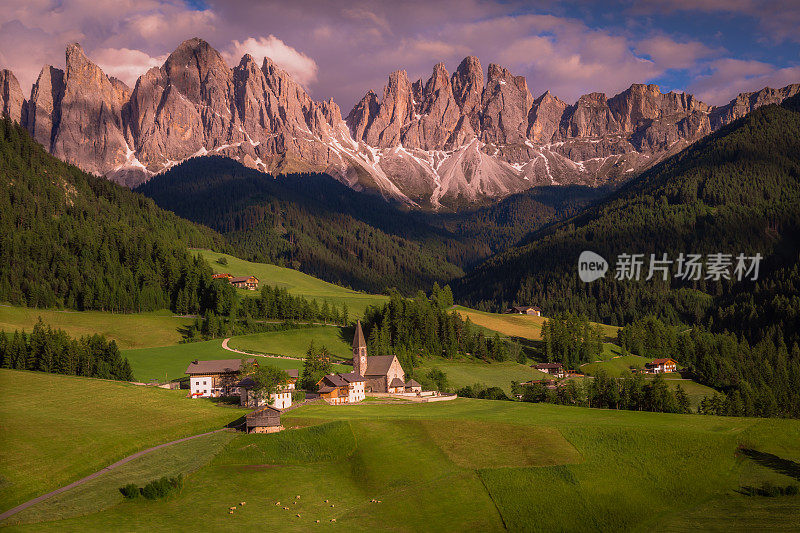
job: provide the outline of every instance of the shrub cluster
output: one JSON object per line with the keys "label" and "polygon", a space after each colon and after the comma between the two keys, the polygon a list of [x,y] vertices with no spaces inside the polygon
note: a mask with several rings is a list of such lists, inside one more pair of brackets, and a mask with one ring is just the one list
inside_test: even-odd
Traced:
{"label": "shrub cluster", "polygon": [[175,477],[169,477],[165,476],[159,479],[150,482],[141,488],[132,483],[124,486],[119,489],[122,495],[127,499],[135,499],[141,496],[147,499],[152,500],[163,499],[174,493],[179,493],[182,489],[184,480],[182,473]]}

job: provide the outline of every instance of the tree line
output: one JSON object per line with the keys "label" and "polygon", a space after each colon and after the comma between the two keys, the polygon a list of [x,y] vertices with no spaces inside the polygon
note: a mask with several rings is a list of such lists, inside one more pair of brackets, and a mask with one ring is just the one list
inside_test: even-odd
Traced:
{"label": "tree line", "polygon": [[572,379],[565,382],[554,389],[550,389],[541,384],[524,385],[517,383],[512,383],[512,392],[523,401],[539,403],[544,402],[562,405],[582,406],[596,408],[673,413],[691,413],[688,395],[679,383],[673,392],[661,374],[656,374],[654,379],[648,380],[640,373],[628,375],[621,378],[611,378],[602,370],[593,375],[593,379],[587,379],[582,382]]}
{"label": "tree line", "polygon": [[125,381],[134,381],[134,376],[127,358],[122,357],[115,341],[109,341],[102,335],[97,334],[74,339],[61,329],[55,330],[43,324],[40,318],[30,334],[17,331],[10,335],[0,330],[0,368],[38,371],[52,373]]}
{"label": "tree line", "polygon": [[[321,304],[315,299],[291,295],[286,288],[264,285],[257,296],[240,296],[236,289],[223,279],[215,279],[211,283],[213,297],[209,301],[203,316],[196,318],[184,333],[185,341],[205,340],[227,336],[238,335],[296,327],[296,321],[317,322],[346,326],[350,320],[349,309],[345,301],[339,306],[324,299]],[[271,324],[270,321],[284,321],[282,325]]]}
{"label": "tree line", "polygon": [[501,338],[497,332],[489,336],[481,329],[474,326],[469,319],[464,320],[457,311],[448,309],[452,306],[452,294],[448,285],[441,289],[436,283],[429,297],[420,290],[414,298],[406,298],[396,291],[390,291],[390,301],[380,307],[372,306],[366,310],[362,324],[367,340],[368,352],[374,355],[395,354],[405,369],[412,369],[420,363],[421,359],[436,357],[451,359],[458,357],[474,357],[488,362],[524,358],[520,345]]}

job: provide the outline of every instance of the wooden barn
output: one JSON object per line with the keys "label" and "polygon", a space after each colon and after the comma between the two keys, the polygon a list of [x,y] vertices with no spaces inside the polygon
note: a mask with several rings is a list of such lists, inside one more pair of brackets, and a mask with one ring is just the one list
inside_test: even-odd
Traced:
{"label": "wooden barn", "polygon": [[280,418],[281,410],[271,406],[266,406],[246,414],[246,423],[247,433],[273,433],[278,432],[284,429],[281,423]]}
{"label": "wooden barn", "polygon": [[234,287],[251,290],[257,290],[259,282],[258,278],[254,276],[234,276],[229,279],[230,282]]}

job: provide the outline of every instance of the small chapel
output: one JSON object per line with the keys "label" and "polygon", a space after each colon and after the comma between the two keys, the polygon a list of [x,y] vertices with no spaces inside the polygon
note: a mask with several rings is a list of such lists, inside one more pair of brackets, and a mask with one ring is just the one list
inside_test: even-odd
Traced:
{"label": "small chapel", "polygon": [[384,393],[401,393],[406,392],[408,386],[414,387],[413,392],[420,390],[419,384],[412,380],[408,385],[405,381],[405,373],[399,361],[395,355],[387,355],[367,356],[367,343],[359,320],[356,326],[352,347],[353,351],[353,373],[364,377],[365,383],[365,392]]}

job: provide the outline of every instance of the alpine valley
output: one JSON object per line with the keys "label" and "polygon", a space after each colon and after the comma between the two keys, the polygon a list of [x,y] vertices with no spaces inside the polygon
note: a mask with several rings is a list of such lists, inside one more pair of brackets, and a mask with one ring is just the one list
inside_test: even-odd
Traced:
{"label": "alpine valley", "polygon": [[180,44],[160,68],[152,68],[139,78],[133,88],[103,72],[76,43],[67,47],[65,69],[44,66],[27,99],[12,71],[0,70],[0,110],[28,130],[51,154],[86,171],[134,187],[192,157],[214,154],[236,159],[246,166],[267,173],[324,172],[355,190],[371,192],[413,208],[455,210],[475,207],[541,185],[617,186],[706,135],[765,104],[778,103],[800,91],[800,84],[742,94],[725,106],[709,106],[687,93],[661,93],[658,86],[637,84],[610,98],[601,93],[587,93],[571,104],[548,92],[534,98],[528,89],[526,79],[492,63],[485,74],[478,57],[466,57],[450,75],[442,62],[434,66],[430,79],[411,81],[403,69],[391,73],[380,96],[370,89],[345,117],[334,100],[314,101],[303,87],[267,57],[260,66],[248,54],[232,69],[208,43],[195,37]]}

